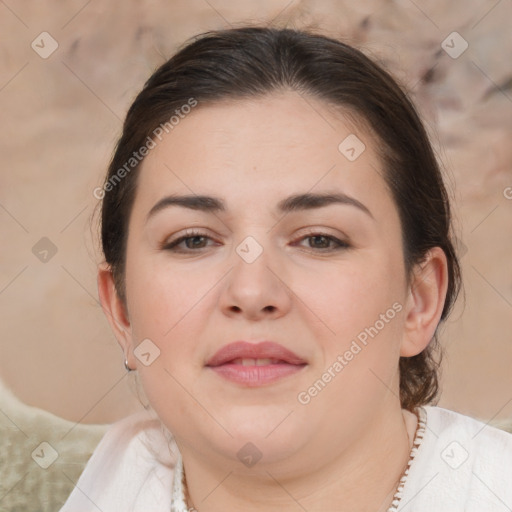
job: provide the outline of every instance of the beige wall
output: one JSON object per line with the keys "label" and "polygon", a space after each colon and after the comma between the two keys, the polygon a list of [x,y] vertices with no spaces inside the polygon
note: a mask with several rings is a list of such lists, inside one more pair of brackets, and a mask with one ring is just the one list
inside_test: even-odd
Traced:
{"label": "beige wall", "polygon": [[[280,0],[230,2],[226,0],[85,2],[81,11],[76,2],[18,2],[0,3],[0,32],[4,41],[0,55],[0,109],[2,113],[0,189],[1,262],[0,273],[0,376],[22,400],[74,421],[111,422],[139,406],[124,370],[121,353],[96,300],[95,266],[99,258],[91,218],[97,203],[92,191],[101,181],[128,105],[151,71],[188,38],[199,32],[249,21],[273,20],[278,25],[322,27],[328,34],[344,37],[383,60],[411,88],[436,140],[441,142],[440,154],[453,187],[458,234],[467,251],[462,260],[466,286],[466,309],[459,307],[444,331],[443,342],[446,347],[443,394],[440,405],[485,418],[512,416],[512,200],[504,197],[512,185],[512,68],[511,2],[480,1],[429,2],[419,10],[412,2],[313,0],[296,1]],[[454,60],[441,49],[441,42],[453,31],[457,31],[470,43],[467,51]],[[46,236],[58,251],[44,263],[33,252],[33,247]],[[56,51],[44,60],[30,46],[35,39],[41,53],[51,48],[50,41],[35,37],[46,30],[59,43]],[[421,80],[432,67],[431,81]],[[45,241],[38,251],[51,250]]]}

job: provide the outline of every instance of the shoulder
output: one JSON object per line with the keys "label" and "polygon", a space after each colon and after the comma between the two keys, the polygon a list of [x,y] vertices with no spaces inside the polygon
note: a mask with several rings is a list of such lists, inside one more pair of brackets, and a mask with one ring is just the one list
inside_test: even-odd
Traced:
{"label": "shoulder", "polygon": [[[494,427],[477,419],[443,408],[430,406],[425,408],[427,415],[427,425],[434,438],[436,447],[443,450],[441,454],[444,459],[456,458],[462,464],[467,460],[472,467],[483,469],[489,474],[493,472],[505,471],[512,472],[512,434]],[[451,464],[456,465],[455,461]]]}
{"label": "shoulder", "polygon": [[414,502],[413,509],[417,512],[431,510],[453,512],[459,510],[498,510],[505,503],[512,508],[512,488],[510,481],[512,470],[512,434],[493,427],[483,422],[465,415],[439,407],[425,406],[426,426],[423,440],[412,463],[404,491],[401,506],[408,502]]}
{"label": "shoulder", "polygon": [[427,420],[429,427],[433,429],[441,436],[446,437],[455,435],[460,438],[471,442],[472,445],[478,445],[484,443],[488,443],[508,446],[512,446],[512,434],[482,421],[454,411],[435,406],[425,406],[424,408],[427,414]]}
{"label": "shoulder", "polygon": [[155,415],[147,411],[142,411],[114,423],[110,426],[88,462],[74,489],[60,512],[87,512],[100,509],[111,512],[118,510],[142,510],[155,507],[151,510],[166,510],[166,500],[170,504],[170,493],[174,467],[177,459],[178,451],[173,439]]}

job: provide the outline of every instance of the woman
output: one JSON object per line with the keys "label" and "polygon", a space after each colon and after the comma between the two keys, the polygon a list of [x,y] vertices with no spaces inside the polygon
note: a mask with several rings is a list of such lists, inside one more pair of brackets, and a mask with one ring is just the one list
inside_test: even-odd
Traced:
{"label": "woman", "polygon": [[431,406],[438,392],[435,346],[438,324],[446,318],[459,290],[459,266],[450,235],[450,209],[441,174],[421,121],[410,101],[388,74],[355,49],[328,37],[295,30],[248,27],[208,33],[189,43],[152,75],[128,112],[123,131],[102,189],[102,242],[105,259],[98,272],[99,295],[105,312],[124,353],[126,369],[137,370],[152,409],[114,424],[96,450],[62,511],[301,510],[413,511],[504,510],[511,507],[512,436],[454,412]]}

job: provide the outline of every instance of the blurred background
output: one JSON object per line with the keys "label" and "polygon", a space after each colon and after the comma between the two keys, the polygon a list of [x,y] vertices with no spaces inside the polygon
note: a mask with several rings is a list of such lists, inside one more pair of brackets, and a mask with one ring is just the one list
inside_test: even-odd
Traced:
{"label": "blurred background", "polygon": [[128,107],[150,73],[191,36],[207,30],[258,23],[318,30],[355,45],[387,67],[410,92],[428,126],[452,194],[458,243],[464,274],[466,301],[460,300],[441,337],[445,350],[440,405],[487,421],[512,418],[512,59],[511,0],[420,1],[266,0],[170,0],[52,1],[0,0],[0,104],[2,127],[0,134],[0,234],[2,242],[0,276],[0,381],[22,402],[74,423],[109,423],[141,408],[132,375],[126,375],[120,350],[99,305],[96,287],[96,266],[100,258],[97,239],[97,201],[92,192],[101,183]]}

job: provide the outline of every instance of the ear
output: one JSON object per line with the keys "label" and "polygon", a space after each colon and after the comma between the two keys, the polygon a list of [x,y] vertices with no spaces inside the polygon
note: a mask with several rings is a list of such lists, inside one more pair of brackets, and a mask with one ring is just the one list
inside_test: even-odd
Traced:
{"label": "ear", "polygon": [[401,357],[410,357],[419,354],[428,346],[434,335],[441,316],[445,301],[448,284],[447,259],[443,250],[439,247],[433,247],[427,254],[425,260],[414,268],[406,306],[404,334],[400,353]]}
{"label": "ear", "polygon": [[123,302],[119,296],[115,287],[113,276],[109,266],[105,263],[101,263],[98,267],[97,283],[99,296],[102,308],[108,320],[118,342],[123,350],[125,358],[130,368],[135,369],[136,364],[132,349],[132,335],[131,326],[125,306]]}

